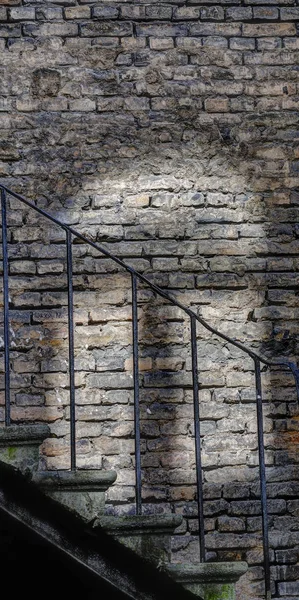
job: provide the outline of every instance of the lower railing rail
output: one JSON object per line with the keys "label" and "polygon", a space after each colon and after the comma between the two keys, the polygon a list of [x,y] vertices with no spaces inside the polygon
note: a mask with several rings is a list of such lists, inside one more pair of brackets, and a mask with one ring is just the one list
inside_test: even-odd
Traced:
{"label": "lower railing rail", "polygon": [[74,239],[78,239],[91,246],[126,270],[131,275],[132,295],[133,378],[134,392],[135,475],[136,487],[136,514],[142,514],[141,452],[140,445],[139,377],[138,318],[138,280],[149,286],[156,294],[182,310],[190,318],[191,330],[192,375],[196,472],[196,480],[199,529],[200,561],[205,563],[206,557],[204,527],[203,481],[201,455],[200,415],[196,327],[198,322],[208,331],[241,350],[253,359],[255,376],[259,465],[261,496],[265,582],[265,592],[267,600],[271,599],[267,501],[263,425],[263,410],[261,372],[261,363],[269,367],[278,366],[289,369],[295,378],[298,399],[299,397],[299,372],[295,363],[285,360],[272,361],[260,356],[245,345],[217,330],[190,309],[164,290],[151,282],[147,277],[140,273],[103,247],[87,238],[79,232],[51,215],[22,196],[0,184],[2,225],[3,277],[4,344],[5,388],[5,425],[9,426],[11,422],[10,387],[10,346],[9,323],[9,265],[7,231],[7,196],[11,196],[32,209],[65,231],[66,241],[68,308],[69,383],[70,393],[70,441],[71,469],[76,471],[76,411],[75,388],[74,344],[73,264],[72,249]]}

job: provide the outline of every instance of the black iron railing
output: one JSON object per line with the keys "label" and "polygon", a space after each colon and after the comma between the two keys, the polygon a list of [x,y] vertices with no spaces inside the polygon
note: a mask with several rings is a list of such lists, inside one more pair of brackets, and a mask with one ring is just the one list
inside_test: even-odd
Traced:
{"label": "black iron railing", "polygon": [[0,184],[1,197],[3,265],[4,333],[5,393],[5,425],[9,426],[11,421],[10,408],[9,304],[9,279],[6,206],[7,195],[11,196],[34,210],[64,230],[66,235],[68,306],[69,375],[70,399],[70,429],[71,469],[76,470],[76,418],[74,352],[73,286],[72,250],[73,240],[76,238],[91,246],[107,257],[111,259],[130,273],[132,285],[132,323],[133,347],[134,414],[136,497],[136,513],[141,515],[142,507],[140,433],[139,399],[138,332],[138,280],[149,286],[158,296],[165,299],[182,310],[190,319],[191,330],[192,374],[194,413],[195,451],[197,486],[197,496],[199,527],[200,559],[204,563],[206,559],[204,532],[203,482],[201,458],[199,392],[197,354],[197,335],[196,326],[198,322],[208,331],[241,350],[253,359],[256,387],[257,425],[262,514],[265,584],[266,599],[271,598],[267,503],[263,427],[263,416],[261,370],[261,363],[268,366],[279,366],[289,369],[294,376],[297,393],[299,399],[299,371],[295,363],[285,360],[272,361],[264,358],[242,344],[217,330],[170,294],[151,282],[147,277],[140,273],[100,245],[92,241],[82,234],[38,207],[19,194]]}

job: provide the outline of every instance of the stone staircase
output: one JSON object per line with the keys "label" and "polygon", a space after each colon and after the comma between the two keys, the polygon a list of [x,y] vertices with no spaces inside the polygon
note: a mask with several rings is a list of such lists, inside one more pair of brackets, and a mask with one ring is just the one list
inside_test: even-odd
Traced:
{"label": "stone staircase", "polygon": [[[44,539],[66,553],[98,577],[111,579],[111,583],[127,597],[157,600],[171,594],[172,598],[188,599],[195,596],[201,600],[235,600],[235,583],[247,569],[247,564],[243,562],[233,563],[171,564],[170,538],[183,519],[177,515],[142,515],[119,517],[105,515],[105,492],[116,480],[117,475],[114,471],[96,470],[50,471],[38,471],[39,455],[39,445],[51,434],[47,425],[12,425],[0,428],[0,509],[24,522],[27,527],[35,529]],[[128,552],[134,560],[130,562],[130,577],[124,567],[112,567],[103,559],[103,550],[112,544],[113,552]],[[55,516],[51,517],[53,505],[60,514],[60,521],[67,523],[69,518],[75,520],[71,527],[72,534],[78,529],[78,540],[69,539],[68,532],[61,533],[54,524]],[[6,473],[19,477],[17,487],[17,499],[13,499],[3,491]],[[29,494],[26,485],[34,497],[40,511],[43,504],[47,515],[30,516],[29,502],[22,507],[22,498]],[[151,573],[143,578],[142,585],[136,582],[145,564]],[[100,549],[93,546],[105,536],[105,544],[100,544]],[[150,589],[155,584],[156,590]]]}

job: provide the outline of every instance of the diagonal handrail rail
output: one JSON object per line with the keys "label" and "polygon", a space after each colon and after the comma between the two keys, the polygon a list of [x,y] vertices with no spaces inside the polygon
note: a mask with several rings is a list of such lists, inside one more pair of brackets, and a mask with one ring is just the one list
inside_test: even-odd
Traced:
{"label": "diagonal handrail rail", "polygon": [[203,503],[203,489],[201,455],[199,401],[199,389],[197,359],[196,322],[200,323],[208,331],[244,352],[253,360],[255,376],[260,485],[261,483],[261,497],[262,519],[266,600],[271,600],[271,594],[267,501],[264,443],[263,430],[263,408],[261,374],[261,363],[269,367],[285,367],[291,371],[295,380],[298,402],[299,400],[299,369],[295,363],[286,359],[270,360],[265,358],[235,339],[228,336],[209,324],[206,320],[199,316],[189,307],[180,302],[172,295],[150,281],[146,276],[142,274],[99,244],[91,240],[81,233],[37,206],[20,194],[13,191],[0,182],[2,228],[4,303],[4,343],[5,381],[5,425],[10,425],[10,385],[9,362],[9,315],[7,230],[6,215],[6,194],[10,195],[40,214],[64,230],[66,234],[68,288],[68,316],[70,392],[71,456],[71,469],[76,470],[75,389],[74,366],[74,329],[73,316],[72,245],[74,237],[78,239],[92,247],[125,269],[131,275],[132,285],[132,309],[133,355],[134,404],[136,498],[136,514],[141,514],[141,464],[140,441],[139,396],[138,339],[137,291],[137,280],[146,284],[158,295],[179,308],[190,317],[191,333],[192,367],[192,379],[194,414],[195,440],[195,454],[197,485],[197,496],[199,527],[200,561],[205,562],[204,518]]}
{"label": "diagonal handrail rail", "polygon": [[40,208],[21,195],[11,190],[7,187],[0,183],[0,187],[15,198],[28,206],[68,232],[85,243],[91,246],[127,270],[131,275],[135,275],[139,280],[145,283],[155,292],[182,310],[189,316],[196,319],[201,325],[213,334],[223,339],[241,350],[250,356],[253,360],[257,360],[268,366],[284,366],[289,368],[293,374],[296,382],[297,392],[299,401],[299,370],[294,362],[285,359],[275,360],[270,360],[265,358],[235,339],[228,336],[209,324],[206,320],[199,316],[191,309],[179,301],[169,293],[150,281],[147,277],[129,265],[124,261],[110,252],[98,243],[94,242],[70,226],[53,216],[43,209]]}

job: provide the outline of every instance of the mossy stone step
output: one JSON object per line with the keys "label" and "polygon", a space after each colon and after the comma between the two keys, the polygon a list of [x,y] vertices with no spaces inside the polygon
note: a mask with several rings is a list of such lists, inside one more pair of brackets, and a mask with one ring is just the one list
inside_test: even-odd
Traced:
{"label": "mossy stone step", "polygon": [[171,546],[170,548],[171,536],[174,531],[182,522],[182,517],[178,515],[168,514],[162,515],[105,516],[99,517],[94,524],[95,529],[100,528],[104,530],[122,544],[129,548],[150,562],[161,568],[169,563],[171,554]]}

